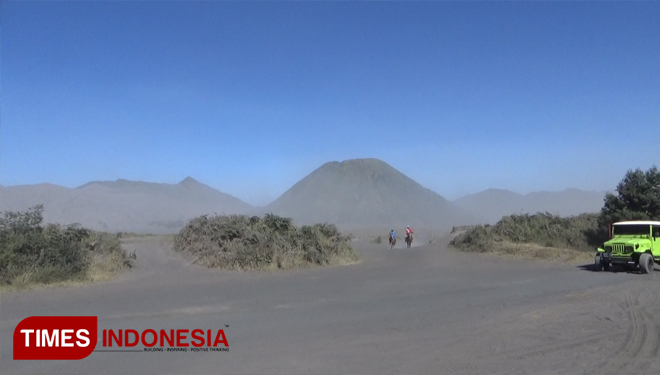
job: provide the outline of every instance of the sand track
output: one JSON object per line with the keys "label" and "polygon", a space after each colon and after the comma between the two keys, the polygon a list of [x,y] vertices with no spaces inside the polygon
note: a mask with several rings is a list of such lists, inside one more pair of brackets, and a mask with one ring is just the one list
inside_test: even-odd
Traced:
{"label": "sand track", "polygon": [[[660,327],[658,299],[660,280],[648,275],[584,270],[580,265],[556,265],[449,251],[444,243],[390,250],[388,244],[357,243],[365,257],[359,265],[269,273],[237,273],[204,269],[178,257],[157,239],[145,239],[128,244],[128,250],[137,249],[137,266],[114,281],[82,288],[37,290],[31,292],[2,294],[0,302],[0,370],[2,374],[148,373],[171,374],[325,374],[338,373],[389,374],[660,374]],[[231,349],[225,353],[94,353],[83,361],[51,362],[12,361],[11,346],[13,329],[20,320],[30,315],[99,315],[99,328],[225,328]]]}

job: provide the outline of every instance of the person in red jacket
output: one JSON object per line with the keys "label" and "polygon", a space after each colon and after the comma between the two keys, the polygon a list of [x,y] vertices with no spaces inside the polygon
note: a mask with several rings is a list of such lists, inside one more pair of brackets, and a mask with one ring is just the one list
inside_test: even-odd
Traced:
{"label": "person in red jacket", "polygon": [[407,226],[406,229],[406,239],[407,247],[411,247],[413,230],[409,227],[411,226]]}

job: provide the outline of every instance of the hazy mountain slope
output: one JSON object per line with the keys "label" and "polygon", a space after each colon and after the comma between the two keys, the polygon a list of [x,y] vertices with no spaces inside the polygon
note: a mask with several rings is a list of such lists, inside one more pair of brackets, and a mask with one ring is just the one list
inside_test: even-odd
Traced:
{"label": "hazy mountain slope", "polygon": [[422,186],[386,163],[377,159],[353,159],[342,162],[332,161],[324,164],[294,185],[280,197],[264,208],[263,212],[271,212],[284,216],[292,217],[298,223],[330,222],[342,227],[398,227],[408,225],[429,227],[459,225],[478,221],[474,216],[455,206],[436,193]]}
{"label": "hazy mountain slope", "polygon": [[534,192],[525,195],[506,190],[496,189],[489,189],[484,191],[466,196],[453,201],[458,206],[486,219],[488,223],[495,223],[503,216],[520,213],[548,212],[563,216],[568,216],[588,212],[599,212],[604,203],[605,192],[598,192],[569,189],[557,192]]}
{"label": "hazy mountain slope", "polygon": [[251,210],[252,206],[235,197],[217,190],[207,185],[201,183],[190,177],[188,177],[177,184],[156,183],[137,181],[131,181],[123,179],[115,181],[96,181],[88,183],[75,189],[83,191],[95,191],[118,195],[144,195],[171,199],[182,204],[192,204],[193,211],[197,211],[200,205],[205,206],[209,209],[222,211],[226,213],[245,212]]}
{"label": "hazy mountain slope", "polygon": [[250,212],[252,207],[239,199],[200,183],[190,177],[177,184],[163,184],[124,180],[92,182],[74,189],[48,184],[3,187],[0,191],[0,210],[23,210],[40,203],[44,203],[44,218],[46,222],[56,222],[64,224],[77,222],[94,229],[116,231],[130,231],[160,233],[171,232],[181,227],[186,220],[204,214],[224,213],[228,214]]}

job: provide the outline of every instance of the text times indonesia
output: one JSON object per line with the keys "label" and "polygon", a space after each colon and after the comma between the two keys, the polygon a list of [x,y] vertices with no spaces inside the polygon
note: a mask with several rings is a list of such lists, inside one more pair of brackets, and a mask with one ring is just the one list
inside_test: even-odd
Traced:
{"label": "text times indonesia", "polygon": [[94,316],[34,316],[25,319],[18,324],[13,334],[13,356],[15,360],[79,360],[87,357],[93,352],[228,352],[229,346],[224,329],[220,328],[193,329],[179,328],[151,328],[139,331],[131,328],[103,329],[98,335],[98,318]]}
{"label": "text times indonesia", "polygon": [[141,343],[145,352],[180,351],[204,352],[215,351],[219,352],[228,351],[228,343],[223,329],[213,330],[209,329],[205,330],[199,329],[171,329],[167,330],[163,329],[158,330],[152,329],[147,329],[141,332],[131,329],[108,330],[104,329],[102,332],[103,338],[103,347],[109,349],[114,347],[119,348],[132,348]]}

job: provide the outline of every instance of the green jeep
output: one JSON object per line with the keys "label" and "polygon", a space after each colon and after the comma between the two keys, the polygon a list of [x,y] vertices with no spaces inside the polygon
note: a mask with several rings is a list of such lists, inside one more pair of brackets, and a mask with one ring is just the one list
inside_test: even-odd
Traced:
{"label": "green jeep", "polygon": [[597,249],[595,260],[596,269],[600,271],[603,269],[608,270],[611,265],[617,265],[628,266],[636,268],[639,266],[643,273],[649,274],[654,271],[654,263],[660,263],[660,221],[628,221],[614,223],[610,228],[610,239],[604,243],[602,247]]}

